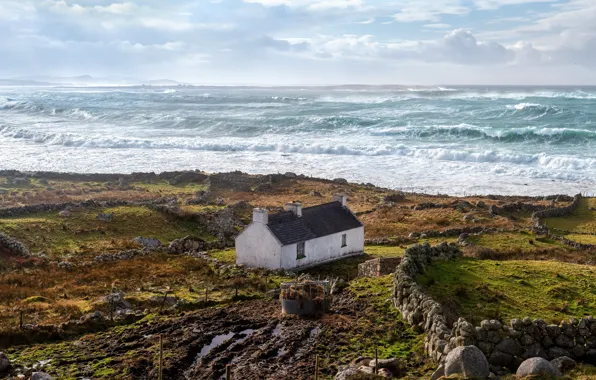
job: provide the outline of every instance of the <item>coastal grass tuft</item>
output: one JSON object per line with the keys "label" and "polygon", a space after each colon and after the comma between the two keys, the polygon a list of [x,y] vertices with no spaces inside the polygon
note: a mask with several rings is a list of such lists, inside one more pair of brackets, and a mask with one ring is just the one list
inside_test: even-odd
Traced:
{"label": "coastal grass tuft", "polygon": [[507,322],[512,318],[542,318],[549,322],[557,323],[566,318],[596,315],[596,284],[593,280],[596,275],[596,270],[593,266],[547,261],[497,261],[463,258],[455,260],[435,263],[427,268],[425,273],[418,279],[432,295],[454,313],[477,323],[484,319],[499,319]]}

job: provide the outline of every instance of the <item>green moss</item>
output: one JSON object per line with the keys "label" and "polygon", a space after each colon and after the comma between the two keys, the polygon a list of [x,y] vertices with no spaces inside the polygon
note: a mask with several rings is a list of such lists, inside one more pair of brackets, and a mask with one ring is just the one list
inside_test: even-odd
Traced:
{"label": "green moss", "polygon": [[479,322],[483,319],[497,318],[506,321],[512,318],[522,318],[528,316],[532,318],[542,318],[550,322],[559,322],[564,318],[592,315],[596,314],[596,284],[593,280],[596,273],[596,269],[591,266],[541,261],[509,261],[501,262],[463,258],[455,260],[436,263],[427,268],[427,272],[420,277],[420,281],[437,300],[454,308],[457,313],[475,322]]}
{"label": "green moss", "polygon": [[50,301],[46,298],[41,296],[34,296],[24,299],[22,302],[26,304],[37,303],[48,302]]}
{"label": "green moss", "polygon": [[235,249],[227,249],[225,250],[216,251],[208,253],[210,256],[224,263],[234,264],[236,261],[236,254]]}

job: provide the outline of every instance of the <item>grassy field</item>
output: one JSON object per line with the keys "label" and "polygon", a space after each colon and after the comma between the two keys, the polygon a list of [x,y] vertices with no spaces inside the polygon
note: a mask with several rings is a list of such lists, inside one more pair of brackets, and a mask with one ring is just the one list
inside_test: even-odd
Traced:
{"label": "grassy field", "polygon": [[[0,230],[24,243],[33,252],[42,251],[51,256],[61,256],[122,250],[135,247],[131,240],[138,236],[158,238],[164,245],[172,240],[188,235],[203,237],[208,240],[213,238],[199,228],[198,224],[193,222],[175,218],[149,209],[145,207],[112,207],[114,208],[73,210],[70,217],[61,217],[56,212],[30,215],[24,217],[0,218]],[[100,213],[114,213],[114,219],[110,222],[101,221],[96,217]]]}
{"label": "grassy field", "polygon": [[523,231],[518,233],[509,233],[487,234],[478,235],[469,237],[467,241],[475,245],[491,249],[502,252],[518,252],[527,253],[538,250],[545,249],[550,249],[567,248],[557,241],[533,234],[528,232]]}
{"label": "grassy field", "polygon": [[541,318],[558,324],[563,318],[596,315],[596,267],[591,266],[545,261],[494,261],[463,258],[447,262],[439,262],[430,266],[420,280],[431,294],[460,315],[476,323],[484,319],[500,319],[505,320],[524,317]]}
{"label": "grassy field", "polygon": [[596,234],[596,198],[584,198],[581,199],[577,208],[569,217],[559,218],[548,218],[544,221],[548,227],[561,230],[575,232]]}

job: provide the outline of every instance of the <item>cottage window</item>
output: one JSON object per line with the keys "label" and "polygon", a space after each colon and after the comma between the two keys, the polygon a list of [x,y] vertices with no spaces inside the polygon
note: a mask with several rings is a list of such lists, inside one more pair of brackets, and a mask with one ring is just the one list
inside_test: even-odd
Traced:
{"label": "cottage window", "polygon": [[347,234],[342,234],[342,243],[341,247],[346,247],[347,245]]}
{"label": "cottage window", "polygon": [[297,244],[297,260],[305,258],[305,242],[301,242]]}

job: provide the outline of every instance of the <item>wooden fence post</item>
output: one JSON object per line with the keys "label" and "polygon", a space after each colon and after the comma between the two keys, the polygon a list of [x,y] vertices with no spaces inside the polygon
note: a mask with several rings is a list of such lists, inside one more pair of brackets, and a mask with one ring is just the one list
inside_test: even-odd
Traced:
{"label": "wooden fence post", "polygon": [[377,375],[378,375],[378,348],[376,345],[375,350],[375,359],[374,374]]}
{"label": "wooden fence post", "polygon": [[19,329],[22,330],[23,328],[23,312],[21,309],[20,314],[19,325]]}
{"label": "wooden fence post", "polygon": [[159,380],[163,380],[163,338],[161,334],[159,336],[159,370],[158,374],[159,374],[158,378]]}
{"label": "wooden fence post", "polygon": [[319,357],[320,356],[316,355],[315,360],[315,380],[318,380],[319,378]]}
{"label": "wooden fence post", "polygon": [[229,364],[227,365],[226,366],[226,374],[225,376],[226,380],[231,380],[231,365]]}

